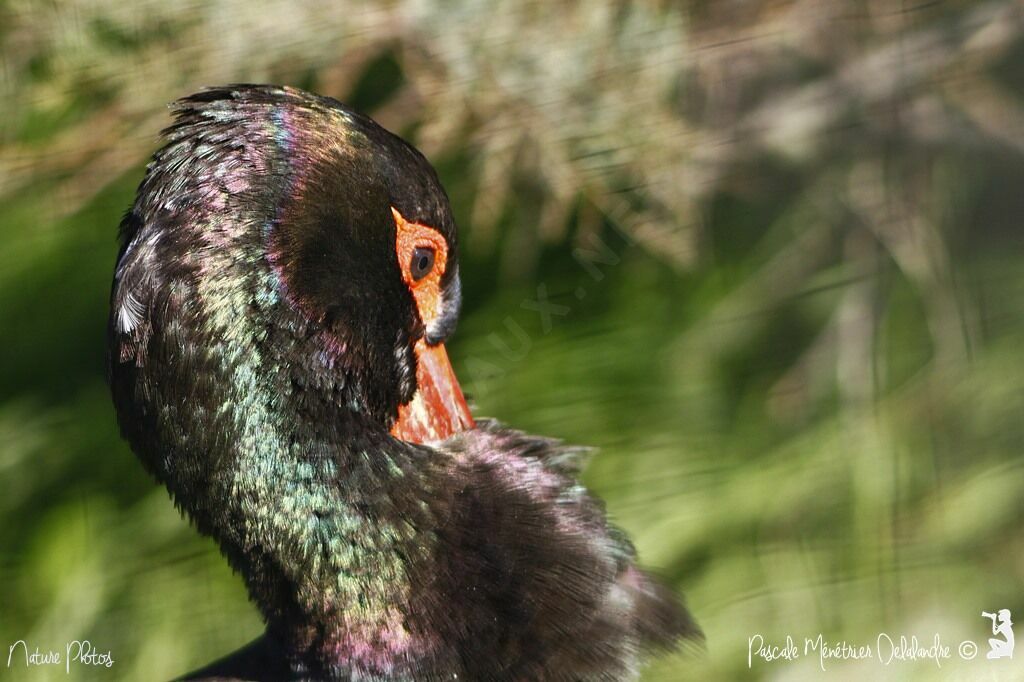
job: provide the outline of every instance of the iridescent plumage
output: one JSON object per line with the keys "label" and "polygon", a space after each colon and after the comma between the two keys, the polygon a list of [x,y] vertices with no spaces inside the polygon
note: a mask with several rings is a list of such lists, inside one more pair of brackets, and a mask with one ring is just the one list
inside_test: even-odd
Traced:
{"label": "iridescent plumage", "polygon": [[449,317],[458,306],[457,240],[447,199],[429,163],[411,146],[333,100],[273,86],[231,86],[202,92],[177,103],[165,146],[156,153],[125,221],[112,295],[109,334],[111,384],[122,432],[149,470],[168,487],[177,506],[219,544],[268,622],[265,638],[200,674],[250,679],[471,680],[618,680],[634,676],[640,652],[699,632],[671,594],[635,567],[632,546],[577,481],[579,452],[487,422],[430,447],[401,441],[388,434],[399,410],[416,392],[416,344],[425,327],[396,262],[393,210],[444,235],[451,263],[439,282]]}

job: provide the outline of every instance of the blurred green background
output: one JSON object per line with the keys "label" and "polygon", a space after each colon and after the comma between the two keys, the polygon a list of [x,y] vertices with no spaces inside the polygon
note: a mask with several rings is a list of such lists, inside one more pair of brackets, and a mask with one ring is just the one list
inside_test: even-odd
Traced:
{"label": "blurred green background", "polygon": [[[45,651],[85,637],[116,660],[111,669],[0,667],[0,679],[165,679],[203,664],[256,636],[262,624],[213,544],[192,530],[119,439],[104,379],[103,344],[117,225],[169,118],[165,103],[206,85],[244,81],[288,83],[340,98],[411,140],[435,163],[451,196],[463,240],[464,314],[449,351],[479,414],[599,449],[584,478],[636,540],[642,559],[684,593],[707,635],[707,650],[663,657],[647,667],[644,680],[1024,679],[1024,663],[984,660],[990,623],[979,612],[1008,608],[1024,623],[1024,11],[1014,1],[726,0],[680,3],[377,0],[345,7],[335,2],[122,2],[118,0],[0,0],[0,632],[1,651],[20,638]],[[939,668],[932,662],[833,661],[822,674],[816,658],[747,665],[748,638],[817,637],[872,646],[879,631],[931,641],[938,632],[954,656]],[[982,646],[978,660],[960,661],[956,645],[967,638]],[[546,319],[535,311],[539,298],[559,307]]]}

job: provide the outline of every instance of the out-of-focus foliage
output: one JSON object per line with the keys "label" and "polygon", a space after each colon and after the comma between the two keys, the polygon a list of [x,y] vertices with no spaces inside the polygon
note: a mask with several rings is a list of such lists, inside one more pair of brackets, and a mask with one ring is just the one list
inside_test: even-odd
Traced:
{"label": "out-of-focus foliage", "polygon": [[[941,670],[931,663],[832,662],[835,679],[1014,679],[1021,664],[983,659],[989,627],[980,610],[1024,612],[1024,229],[1024,10],[1013,0],[922,2],[879,0],[720,0],[689,3],[386,1],[355,4],[268,2],[126,3],[109,0],[0,1],[0,556],[0,640],[61,649],[68,640],[88,638],[117,661],[111,669],[73,669],[76,678],[157,679],[180,673],[249,640],[261,625],[215,548],[187,526],[119,440],[103,379],[103,338],[116,227],[167,118],[165,102],[209,84],[264,80],[302,86],[345,100],[418,144],[440,169],[462,228],[466,306],[452,355],[478,410],[530,430],[600,447],[586,478],[635,538],[642,557],[682,591],[707,632],[707,651],[655,660],[644,679],[816,679],[817,659],[747,665],[748,636],[782,642],[787,634],[873,644],[879,632],[942,638],[954,651]],[[66,679],[63,670],[14,666],[3,679]],[[982,645],[979,660],[961,662],[955,646],[965,638]]]}

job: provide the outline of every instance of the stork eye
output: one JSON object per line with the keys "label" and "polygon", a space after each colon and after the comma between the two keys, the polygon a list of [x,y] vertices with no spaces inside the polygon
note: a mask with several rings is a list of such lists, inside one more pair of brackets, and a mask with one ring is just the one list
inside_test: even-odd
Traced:
{"label": "stork eye", "polygon": [[410,273],[413,279],[417,281],[428,275],[433,268],[435,261],[435,252],[433,248],[425,247],[416,247],[413,252],[410,263]]}

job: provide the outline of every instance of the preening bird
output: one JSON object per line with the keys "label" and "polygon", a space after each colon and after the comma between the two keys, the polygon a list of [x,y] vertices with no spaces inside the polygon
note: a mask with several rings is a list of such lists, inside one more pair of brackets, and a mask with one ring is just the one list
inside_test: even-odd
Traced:
{"label": "preening bird", "polygon": [[633,546],[578,481],[581,451],[471,416],[443,347],[458,318],[460,295],[457,233],[448,200],[430,163],[408,143],[336,101],[287,87],[239,85],[208,89],[180,100],[122,226],[109,318],[109,377],[122,435],[201,533],[212,536],[245,583],[267,626],[264,637],[193,675],[190,679],[309,680],[616,680],[635,678],[643,654],[700,634],[676,596],[636,566]]}

